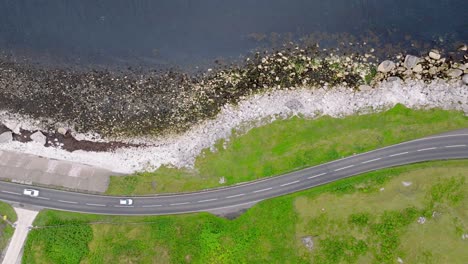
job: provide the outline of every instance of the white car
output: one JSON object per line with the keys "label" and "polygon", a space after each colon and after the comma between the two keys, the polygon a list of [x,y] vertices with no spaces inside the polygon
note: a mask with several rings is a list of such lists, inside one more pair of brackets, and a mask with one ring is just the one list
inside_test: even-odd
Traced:
{"label": "white car", "polygon": [[39,191],[38,190],[30,189],[24,189],[23,194],[27,196],[34,197],[38,197],[39,193]]}
{"label": "white car", "polygon": [[129,198],[124,198],[126,199],[120,199],[119,204],[122,205],[131,205],[133,204],[133,200]]}

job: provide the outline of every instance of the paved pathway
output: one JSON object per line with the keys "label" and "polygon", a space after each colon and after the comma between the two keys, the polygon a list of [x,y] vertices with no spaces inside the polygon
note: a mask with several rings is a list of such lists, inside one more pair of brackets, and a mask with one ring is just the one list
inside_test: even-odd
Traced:
{"label": "paved pathway", "polygon": [[50,159],[38,156],[15,152],[10,151],[0,150],[0,178],[10,179],[14,182],[29,184],[33,184],[50,185],[64,187],[75,190],[89,191],[94,192],[103,192],[107,189],[109,182],[109,177],[115,173],[104,169],[67,161],[62,161]]}
{"label": "paved pathway", "polygon": [[28,233],[29,232],[29,228],[32,224],[35,218],[39,211],[35,211],[14,207],[17,215],[18,220],[16,223],[15,231],[8,247],[4,258],[2,264],[12,264],[21,263],[21,252]]}

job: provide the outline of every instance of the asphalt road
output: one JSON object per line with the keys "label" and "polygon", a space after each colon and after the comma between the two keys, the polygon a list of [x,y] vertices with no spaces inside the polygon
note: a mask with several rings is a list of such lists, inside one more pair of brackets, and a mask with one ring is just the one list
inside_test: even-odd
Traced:
{"label": "asphalt road", "polygon": [[3,200],[53,209],[100,214],[131,215],[157,215],[219,210],[236,207],[295,192],[362,173],[379,169],[424,161],[468,158],[468,129],[447,134],[411,141],[356,155],[313,167],[279,176],[229,187],[198,192],[140,197],[133,197],[134,202],[133,206],[122,206],[118,204],[121,197],[96,195],[56,190],[38,187],[33,188],[40,191],[39,197],[33,198],[22,195],[23,189],[32,187],[18,184],[4,182],[0,182],[0,199]]}

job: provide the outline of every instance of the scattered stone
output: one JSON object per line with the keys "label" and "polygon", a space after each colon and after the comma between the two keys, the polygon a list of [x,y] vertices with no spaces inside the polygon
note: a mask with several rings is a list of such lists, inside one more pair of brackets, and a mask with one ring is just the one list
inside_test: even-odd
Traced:
{"label": "scattered stone", "polygon": [[397,259],[397,262],[402,264],[403,263],[405,262],[399,257]]}
{"label": "scattered stone", "polygon": [[463,71],[459,69],[449,69],[446,74],[447,74],[447,76],[452,78],[456,78],[462,75],[463,73]]}
{"label": "scattered stone", "polygon": [[405,58],[404,62],[404,66],[408,69],[412,69],[420,62],[420,58],[412,55],[407,55]]}
{"label": "scattered stone", "polygon": [[458,51],[467,51],[468,49],[467,45],[466,44],[462,44],[462,45],[458,47]]}
{"label": "scattered stone", "polygon": [[32,141],[39,143],[42,145],[45,145],[46,143],[46,137],[42,132],[38,131],[34,133],[30,136],[30,137]]}
{"label": "scattered stone", "polygon": [[468,74],[464,74],[462,78],[462,80],[467,86],[468,84]]}
{"label": "scattered stone", "polygon": [[3,132],[5,133],[0,134],[0,143],[8,143],[12,141],[13,139],[12,132],[8,131],[7,132]]}
{"label": "scattered stone", "polygon": [[387,73],[391,71],[395,68],[395,64],[394,62],[389,60],[386,60],[379,64],[379,65],[377,69],[378,71],[383,73]]}
{"label": "scattered stone", "polygon": [[428,73],[432,75],[436,75],[437,73],[438,72],[436,67],[431,67],[428,72]]}
{"label": "scattered stone", "polygon": [[426,218],[422,216],[418,218],[417,222],[420,224],[424,224],[426,222]]}
{"label": "scattered stone", "polygon": [[435,60],[439,60],[441,57],[440,52],[438,50],[434,50],[434,49],[429,52],[429,57]]}
{"label": "scattered stone", "polygon": [[65,128],[61,127],[57,129],[57,131],[59,134],[66,135],[66,133],[69,131]]}
{"label": "scattered stone", "polygon": [[385,190],[382,186],[382,188],[380,188],[380,191],[384,191]]}
{"label": "scattered stone", "polygon": [[306,236],[306,237],[301,238],[302,242],[306,248],[310,251],[313,249],[314,244],[313,240],[311,236]]}
{"label": "scattered stone", "polygon": [[219,184],[224,184],[226,182],[225,177],[221,177],[219,181]]}
{"label": "scattered stone", "polygon": [[422,65],[421,64],[417,64],[413,69],[414,72],[419,73],[423,71]]}
{"label": "scattered stone", "polygon": [[402,181],[403,186],[407,187],[413,184],[411,183],[413,182],[410,182]]}
{"label": "scattered stone", "polygon": [[468,234],[463,234],[462,236],[462,240],[468,239]]}

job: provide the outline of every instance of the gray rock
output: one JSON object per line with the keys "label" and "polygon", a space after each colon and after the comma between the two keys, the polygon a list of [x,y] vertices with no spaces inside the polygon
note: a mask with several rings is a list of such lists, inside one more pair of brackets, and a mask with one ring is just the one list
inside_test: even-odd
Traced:
{"label": "gray rock", "polygon": [[394,62],[389,60],[386,60],[381,63],[380,64],[377,69],[378,71],[383,73],[387,73],[391,71],[395,68],[395,64]]}
{"label": "gray rock", "polygon": [[401,78],[400,78],[396,76],[392,76],[387,78],[387,82],[400,82],[402,81]]}
{"label": "gray rock", "polygon": [[440,52],[437,50],[432,50],[429,52],[429,56],[431,59],[438,60],[441,58]]}
{"label": "gray rock", "polygon": [[455,78],[456,78],[462,75],[463,73],[463,71],[459,69],[449,69],[446,73],[448,77]]}
{"label": "gray rock", "polygon": [[420,63],[420,58],[412,55],[407,55],[405,58],[404,62],[404,66],[408,69],[412,69],[416,66],[419,61]]}
{"label": "gray rock", "polygon": [[20,124],[13,121],[7,121],[9,122],[5,122],[4,125],[14,133],[16,134],[20,134],[20,129],[21,125]]}
{"label": "gray rock", "polygon": [[413,67],[413,72],[419,73],[423,71],[422,65],[418,64],[417,65]]}
{"label": "gray rock", "polygon": [[292,99],[285,103],[285,106],[292,110],[296,110],[300,109],[304,107],[302,103],[298,100],[296,99]]}
{"label": "gray rock", "polygon": [[463,82],[467,85],[468,85],[468,74],[464,74],[462,78]]}
{"label": "gray rock", "polygon": [[306,236],[301,239],[304,246],[310,251],[312,250],[314,245],[313,238],[310,236]]}
{"label": "gray rock", "polygon": [[67,133],[67,129],[62,127],[61,127],[57,129],[57,132],[63,135],[65,135]]}
{"label": "gray rock", "polygon": [[34,133],[33,133],[30,137],[32,141],[33,139],[33,141],[41,144],[41,145],[45,145],[46,143],[46,137],[42,132],[38,131]]}
{"label": "gray rock", "polygon": [[5,133],[0,134],[0,143],[8,143],[12,141],[13,139],[12,132],[8,131],[7,132],[3,132]]}

